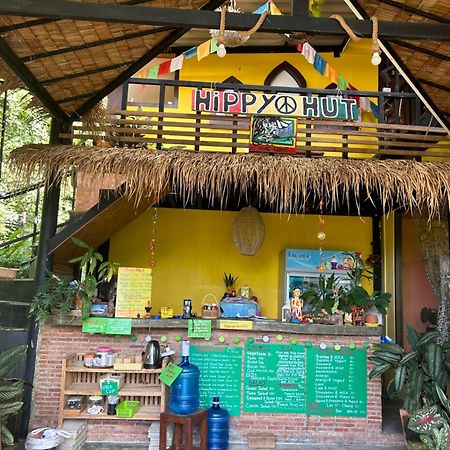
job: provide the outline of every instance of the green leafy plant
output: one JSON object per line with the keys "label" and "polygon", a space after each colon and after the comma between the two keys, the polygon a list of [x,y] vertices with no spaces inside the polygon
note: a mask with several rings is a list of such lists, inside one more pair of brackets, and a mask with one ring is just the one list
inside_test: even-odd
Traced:
{"label": "green leafy plant", "polygon": [[312,286],[304,291],[301,296],[305,305],[310,305],[314,311],[320,312],[324,309],[330,315],[335,312],[340,298],[343,294],[343,288],[338,286],[339,278],[333,274],[327,278],[321,274],[319,278],[318,286]]}
{"label": "green leafy plant", "polygon": [[396,344],[373,344],[374,353],[369,358],[375,366],[369,375],[370,380],[390,369],[394,369],[394,376],[387,386],[387,391],[390,396],[395,397],[405,393],[404,407],[407,411],[412,412],[422,407],[437,404],[439,400],[437,388],[445,389],[450,379],[449,363],[444,360],[444,349],[448,348],[448,343],[441,345],[436,342],[439,333],[435,331],[429,331],[423,334],[418,332],[408,324],[406,330],[411,351],[407,352],[400,346]]}
{"label": "green leafy plant", "polygon": [[[24,277],[28,276],[30,260],[30,244],[29,239],[24,239],[7,246],[0,248],[0,267],[19,269],[19,275]],[[18,239],[23,233],[23,228],[19,228],[10,235],[8,236],[7,241]]]}
{"label": "green leafy plant", "polygon": [[24,357],[27,350],[27,346],[20,346],[8,350],[0,354],[0,443],[7,446],[13,445],[14,437],[7,427],[7,423],[10,417],[18,413],[21,409],[23,405],[21,398],[23,390],[23,380],[11,380],[7,378],[16,366]]}
{"label": "green leafy plant", "polygon": [[232,288],[237,280],[239,276],[233,277],[231,273],[230,274],[224,273],[224,275],[223,280],[226,287],[227,288]]}
{"label": "green leafy plant", "polygon": [[90,246],[85,242],[78,238],[72,236],[72,241],[79,247],[85,250],[84,254],[78,257],[72,259],[68,262],[75,264],[78,263],[81,270],[81,280],[78,292],[82,301],[82,318],[85,319],[89,317],[93,299],[96,293],[97,287],[103,280],[110,281],[113,275],[117,273],[119,265],[117,262],[103,261],[103,256],[94,248]]}
{"label": "green leafy plant", "polygon": [[46,322],[54,310],[59,310],[59,313],[63,315],[68,313],[73,306],[74,300],[79,288],[78,283],[67,278],[58,276],[52,273],[48,273],[48,277],[42,282],[36,294],[32,300],[29,313],[30,316],[34,315],[41,322]]}
{"label": "green leafy plant", "polygon": [[438,404],[419,409],[413,412],[408,422],[408,428],[417,434],[427,450],[448,450],[450,447],[450,422],[449,418],[450,410],[449,400],[442,389],[436,386],[436,390],[439,400]]}

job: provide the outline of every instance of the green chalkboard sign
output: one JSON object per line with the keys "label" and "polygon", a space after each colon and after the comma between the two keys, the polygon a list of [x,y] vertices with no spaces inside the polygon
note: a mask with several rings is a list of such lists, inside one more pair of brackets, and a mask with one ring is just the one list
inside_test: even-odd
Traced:
{"label": "green chalkboard sign", "polygon": [[200,403],[201,407],[207,408],[211,407],[213,396],[219,396],[221,406],[227,409],[231,416],[240,416],[241,392],[242,354],[242,348],[238,347],[233,347],[209,345],[191,345],[190,350],[190,362],[198,366],[200,370]]}
{"label": "green chalkboard sign", "polygon": [[109,318],[107,320],[105,334],[122,335],[130,335],[132,327],[132,318]]}
{"label": "green chalkboard sign", "polygon": [[118,383],[115,381],[105,381],[101,383],[101,395],[117,395],[118,393]]}
{"label": "green chalkboard sign", "polygon": [[305,350],[303,345],[275,344],[267,344],[263,343],[251,344],[247,343],[245,347],[244,394],[244,412],[289,413],[305,413]]}
{"label": "green chalkboard sign", "polygon": [[132,327],[132,319],[126,318],[97,318],[94,317],[86,319],[82,322],[82,332],[89,333],[111,334],[114,335],[130,335]]}
{"label": "green chalkboard sign", "polygon": [[366,417],[367,413],[367,359],[366,350],[360,349],[352,350],[344,347],[339,351],[329,348],[323,350],[316,347],[307,348],[306,404],[306,411],[308,415]]}

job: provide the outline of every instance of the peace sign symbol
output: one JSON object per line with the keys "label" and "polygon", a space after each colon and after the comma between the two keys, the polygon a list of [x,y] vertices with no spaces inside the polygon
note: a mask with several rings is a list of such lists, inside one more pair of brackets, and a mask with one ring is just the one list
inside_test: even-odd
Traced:
{"label": "peace sign symbol", "polygon": [[289,96],[280,96],[275,102],[275,106],[278,112],[282,113],[283,114],[291,114],[296,110],[297,106],[297,104],[294,98]]}

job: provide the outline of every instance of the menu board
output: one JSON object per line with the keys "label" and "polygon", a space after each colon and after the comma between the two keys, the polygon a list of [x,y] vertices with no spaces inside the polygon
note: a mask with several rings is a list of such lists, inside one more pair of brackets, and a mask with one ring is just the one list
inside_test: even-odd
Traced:
{"label": "menu board", "polygon": [[145,268],[119,267],[118,272],[117,297],[115,311],[115,317],[125,317],[132,318],[145,316],[145,306],[151,306],[152,273],[152,269]]}
{"label": "menu board", "polygon": [[245,350],[244,391],[244,403],[243,408],[244,412],[299,413],[305,413],[305,353],[303,345],[278,344],[268,344],[262,343],[252,344],[246,343]]}
{"label": "menu board", "polygon": [[362,349],[353,349],[343,348],[339,351],[329,348],[323,350],[315,347],[307,348],[306,407],[307,415],[365,417],[367,413],[367,372],[366,351]]}
{"label": "menu board", "polygon": [[207,408],[211,407],[213,396],[219,396],[220,400],[220,405],[227,409],[231,416],[240,416],[241,393],[242,347],[235,347],[208,345],[190,345],[190,362],[198,366],[200,370],[200,403],[201,407]]}

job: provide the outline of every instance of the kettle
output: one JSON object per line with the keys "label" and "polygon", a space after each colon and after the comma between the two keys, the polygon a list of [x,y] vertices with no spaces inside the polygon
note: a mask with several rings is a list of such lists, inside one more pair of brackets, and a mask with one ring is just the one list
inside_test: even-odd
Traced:
{"label": "kettle", "polygon": [[154,340],[150,340],[147,344],[146,349],[144,353],[144,368],[149,369],[156,369],[161,368],[161,360],[160,345],[158,341]]}

